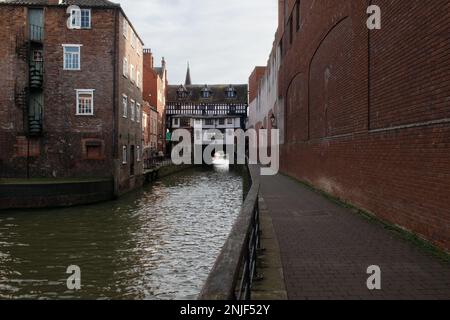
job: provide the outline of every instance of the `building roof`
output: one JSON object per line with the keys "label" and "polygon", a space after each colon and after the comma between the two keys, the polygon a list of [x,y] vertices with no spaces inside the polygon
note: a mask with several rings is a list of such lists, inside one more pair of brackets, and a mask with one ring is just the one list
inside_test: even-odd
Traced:
{"label": "building roof", "polygon": [[[168,102],[172,103],[185,102],[183,103],[218,104],[248,104],[248,84],[226,85],[220,84],[218,85],[168,85]],[[236,91],[236,98],[228,98],[226,93],[230,86]],[[182,99],[178,98],[178,90],[183,87],[187,93],[187,97]],[[201,98],[201,92],[206,88],[211,92],[211,98]]]}
{"label": "building roof", "polygon": [[[118,7],[121,5],[107,0],[63,0],[61,5],[76,5],[80,6],[99,7]],[[0,0],[0,3],[12,4],[23,5],[58,5],[55,0]]]}

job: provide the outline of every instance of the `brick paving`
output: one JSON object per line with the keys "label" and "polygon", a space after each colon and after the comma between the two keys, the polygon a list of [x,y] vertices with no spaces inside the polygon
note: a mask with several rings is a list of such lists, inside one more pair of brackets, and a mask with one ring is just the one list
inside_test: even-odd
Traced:
{"label": "brick paving", "polygon": [[[438,258],[417,245],[402,238],[379,223],[369,220],[349,209],[345,208],[315,192],[290,178],[279,175],[272,177],[261,177],[261,192],[273,220],[273,225],[279,244],[282,264],[288,297],[295,300],[314,299],[450,299],[450,264]],[[368,276],[367,268],[372,265],[378,265],[381,269],[381,291],[369,291],[366,284]]]}

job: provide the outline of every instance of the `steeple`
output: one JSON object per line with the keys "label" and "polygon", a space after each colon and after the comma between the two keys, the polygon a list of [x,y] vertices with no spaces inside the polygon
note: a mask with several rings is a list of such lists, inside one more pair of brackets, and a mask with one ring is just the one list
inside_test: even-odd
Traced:
{"label": "steeple", "polygon": [[193,83],[191,82],[190,69],[189,63],[188,61],[187,70],[185,84],[185,86],[191,85]]}

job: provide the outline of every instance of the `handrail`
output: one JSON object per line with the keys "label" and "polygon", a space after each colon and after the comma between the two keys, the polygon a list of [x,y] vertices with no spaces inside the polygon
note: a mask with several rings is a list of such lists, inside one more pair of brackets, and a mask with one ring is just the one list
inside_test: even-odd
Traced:
{"label": "handrail", "polygon": [[255,165],[248,165],[248,169],[251,177],[251,187],[245,199],[240,213],[214,265],[198,298],[200,300],[250,300],[252,283],[256,274],[256,265],[257,251],[260,245],[259,209],[258,204],[260,185],[259,168]]}
{"label": "handrail", "polygon": [[44,29],[42,26],[34,25],[35,24],[30,24],[29,27],[29,39],[32,41],[42,42],[43,41],[43,37]]}

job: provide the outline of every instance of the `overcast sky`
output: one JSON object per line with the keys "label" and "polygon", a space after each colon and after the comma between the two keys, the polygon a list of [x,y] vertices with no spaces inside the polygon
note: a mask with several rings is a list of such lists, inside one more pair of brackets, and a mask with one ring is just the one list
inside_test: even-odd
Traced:
{"label": "overcast sky", "polygon": [[122,7],[143,40],[146,48],[151,48],[155,56],[155,66],[160,66],[161,57],[165,57],[169,73],[169,83],[174,84],[184,83],[187,62],[190,61],[192,82],[196,84],[241,83],[247,83],[249,76],[255,65],[265,65],[271,49],[277,24],[277,0],[112,0],[121,3]]}

